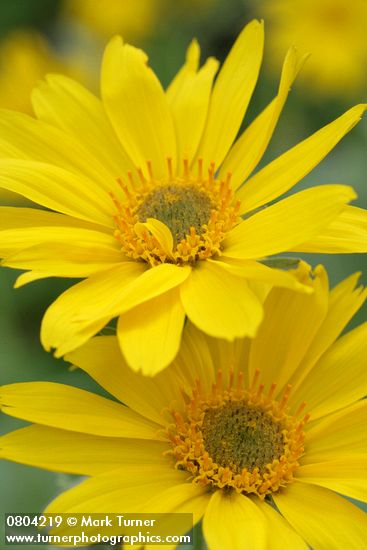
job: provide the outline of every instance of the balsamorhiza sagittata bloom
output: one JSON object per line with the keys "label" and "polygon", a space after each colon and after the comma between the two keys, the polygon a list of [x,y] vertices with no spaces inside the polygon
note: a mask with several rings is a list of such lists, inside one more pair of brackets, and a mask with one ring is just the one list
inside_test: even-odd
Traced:
{"label": "balsamorhiza sagittata bloom", "polygon": [[303,83],[308,92],[311,88],[313,94],[322,94],[326,96],[349,97],[367,91],[367,80],[365,67],[367,62],[367,2],[362,0],[262,0],[256,4],[269,25],[269,58],[272,64],[268,68],[277,66],[276,60],[280,62],[289,44],[295,43],[305,51],[310,52],[311,56],[302,74]]}
{"label": "balsamorhiza sagittata bloom", "polygon": [[165,0],[106,0],[100,2],[93,0],[64,0],[63,12],[66,17],[74,17],[86,27],[90,33],[91,31],[104,37],[109,37],[116,33],[120,33],[129,39],[140,39],[150,35],[154,29],[161,15]]}
{"label": "balsamorhiza sagittata bloom", "polygon": [[292,47],[285,58],[278,95],[233,144],[257,80],[263,49],[263,25],[255,20],[243,30],[226,60],[214,85],[213,80],[219,64],[212,58],[198,71],[199,49],[196,41],[189,47],[186,62],[165,93],[148,64],[145,54],[116,37],[108,44],[102,65],[102,102],[78,84],[61,76],[51,76],[34,91],[33,102],[38,121],[10,111],[0,113],[0,186],[21,194],[50,210],[2,208],[0,214],[0,250],[4,266],[29,270],[18,278],[16,286],[50,276],[86,279],[63,293],[48,309],[42,322],[41,339],[45,349],[56,348],[56,356],[62,356],[83,344],[117,316],[117,336],[123,352],[131,368],[153,375],[171,362],[178,351],[185,317],[210,336],[227,339],[255,335],[263,316],[261,285],[252,282],[306,290],[290,272],[274,269],[258,261],[282,252],[362,252],[367,250],[367,213],[347,204],[356,196],[350,187],[342,185],[321,185],[275,201],[304,177],[358,121],[367,106],[358,105],[251,176],[266,148],[292,84],[303,61]]}
{"label": "balsamorhiza sagittata bloom", "polygon": [[339,335],[367,297],[367,290],[355,289],[359,275],[349,277],[329,292],[327,276],[322,267],[316,269],[312,281],[302,263],[298,275],[315,290],[310,296],[287,289],[272,288],[264,302],[265,316],[255,339],[238,339],[233,343],[209,337],[190,324],[185,329],[181,348],[173,365],[153,378],[145,378],[129,369],[122,356],[115,336],[98,336],[67,356],[67,360],[84,370],[124,405],[70,386],[43,382],[14,384],[0,387],[0,401],[3,412],[35,424],[0,437],[0,454],[2,458],[55,471],[92,476],[80,484],[57,497],[45,511],[52,513],[157,513],[180,512],[193,513],[195,523],[202,519],[204,535],[210,550],[307,549],[309,544],[314,550],[364,548],[367,535],[366,515],[339,494],[367,502],[366,468],[367,448],[365,433],[367,418],[367,401],[363,399],[367,392],[367,322],[343,336]]}

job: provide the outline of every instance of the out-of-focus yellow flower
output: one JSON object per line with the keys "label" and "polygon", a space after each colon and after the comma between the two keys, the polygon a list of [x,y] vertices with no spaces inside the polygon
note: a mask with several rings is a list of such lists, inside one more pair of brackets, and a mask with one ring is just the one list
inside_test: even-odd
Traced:
{"label": "out-of-focus yellow flower", "polygon": [[71,73],[66,68],[64,63],[57,59],[55,55],[50,48],[46,40],[40,35],[33,31],[22,30],[14,32],[7,37],[0,46],[0,107],[24,112],[29,114],[33,113],[30,97],[32,88],[49,72],[64,72]]}
{"label": "out-of-focus yellow flower", "polygon": [[[61,72],[85,81],[84,74],[79,70],[58,58],[44,37],[34,31],[28,30],[17,30],[9,35],[0,45],[0,108],[10,109],[28,114],[34,114],[31,102],[31,92],[38,82],[44,78],[47,73],[57,73]],[[0,201],[13,202],[26,201],[20,195],[1,189]]]}
{"label": "out-of-focus yellow flower", "polygon": [[273,55],[273,61],[270,55],[271,66],[274,67],[274,57],[280,62],[287,47],[291,43],[312,54],[306,65],[302,77],[315,92],[337,96],[350,96],[367,88],[366,66],[367,60],[367,0],[263,0],[262,13],[268,23],[269,52]]}
{"label": "out-of-focus yellow flower", "polygon": [[[30,96],[32,88],[50,71],[58,72],[66,70],[54,57],[45,39],[36,32],[23,30],[11,33],[0,45],[0,107],[24,112],[28,114],[33,113]],[[1,189],[0,199],[12,202],[25,201],[17,194]]]}
{"label": "out-of-focus yellow flower", "polygon": [[67,0],[65,4],[65,13],[77,18],[85,25],[98,34],[105,36],[109,36],[115,33],[121,33],[125,39],[136,39],[147,36],[151,33],[157,20],[159,9],[162,3],[161,0],[106,0],[102,1],[90,0]]}

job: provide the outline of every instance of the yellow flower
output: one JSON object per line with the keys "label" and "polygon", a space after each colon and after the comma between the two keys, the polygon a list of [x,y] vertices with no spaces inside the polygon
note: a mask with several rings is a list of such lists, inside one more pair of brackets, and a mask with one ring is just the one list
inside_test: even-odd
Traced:
{"label": "yellow flower", "polygon": [[[339,335],[367,297],[367,291],[356,287],[359,274],[351,276],[329,292],[326,272],[319,266],[309,283],[315,288],[312,296],[273,287],[265,301],[265,318],[255,339],[240,339],[233,343],[212,339],[190,325],[185,329],[182,346],[172,367],[152,378],[143,378],[125,365],[115,336],[97,336],[67,357],[70,362],[84,370],[124,405],[73,387],[51,383],[14,384],[0,388],[0,403],[4,413],[36,424],[0,437],[0,456],[6,459],[51,470],[91,476],[88,480],[57,497],[45,511],[52,513],[156,513],[181,512],[193,513],[195,523],[203,519],[204,536],[210,550],[290,549],[360,549],[365,546],[367,527],[365,514],[337,493],[367,502],[366,466],[367,450],[365,431],[367,419],[367,401],[363,399],[367,392],[367,322],[343,336]],[[300,276],[309,277],[302,266]]]}
{"label": "yellow flower", "polygon": [[264,0],[260,3],[261,13],[265,16],[269,29],[269,53],[274,65],[276,60],[280,62],[288,45],[293,43],[312,54],[303,73],[303,83],[315,93],[319,93],[344,97],[354,95],[358,92],[366,92],[367,86],[366,68],[367,58],[367,4],[365,0]]}
{"label": "yellow flower", "polygon": [[71,15],[79,20],[90,29],[103,36],[109,37],[113,34],[118,33],[122,33],[127,40],[143,38],[148,35],[153,31],[159,17],[162,0],[104,0],[103,2],[92,0],[69,0],[65,2],[64,9],[66,15]]}
{"label": "yellow flower", "polygon": [[116,38],[108,44],[102,65],[102,102],[77,83],[62,76],[51,76],[33,92],[33,102],[38,121],[10,112],[0,113],[0,186],[19,193],[49,210],[2,208],[0,215],[0,252],[5,266],[29,271],[18,278],[16,286],[48,276],[87,278],[61,295],[45,313],[40,336],[45,349],[55,348],[58,357],[82,345],[115,317],[119,317],[117,332],[122,352],[133,369],[153,375],[171,362],[178,351],[185,316],[210,336],[228,339],[255,335],[263,315],[261,285],[252,282],[306,290],[290,272],[274,269],[257,261],[282,252],[367,252],[366,211],[346,204],[356,196],[351,188],[343,185],[324,185],[308,189],[273,203],[309,172],[359,120],[367,106],[358,105],[251,176],[265,151],[293,81],[303,61],[293,48],[287,53],[277,96],[233,145],[257,79],[263,51],[263,25],[255,20],[243,30],[224,64],[212,90],[212,83],[219,64],[211,57],[199,71],[199,47],[195,41],[190,45],[186,62],[165,93],[142,52]]}

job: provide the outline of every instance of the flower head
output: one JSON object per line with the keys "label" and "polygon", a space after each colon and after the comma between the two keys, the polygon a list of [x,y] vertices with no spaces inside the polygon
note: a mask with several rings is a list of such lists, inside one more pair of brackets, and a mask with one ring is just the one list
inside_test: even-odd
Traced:
{"label": "flower head", "polygon": [[288,272],[266,266],[262,260],[285,251],[356,252],[367,251],[366,211],[347,205],[356,196],[348,185],[325,185],[305,190],[281,200],[277,200],[311,170],[359,120],[366,106],[357,106],[249,177],[264,153],[291,86],[304,60],[292,47],[285,58],[277,96],[233,144],[254,89],[262,59],[263,25],[255,20],[242,31],[213,84],[219,63],[211,57],[199,70],[199,46],[195,41],[190,45],[185,63],[165,92],[147,62],[147,55],[116,37],[107,45],[102,68],[102,102],[76,83],[62,76],[51,76],[34,91],[33,100],[37,121],[12,112],[0,112],[1,186],[21,194],[49,210],[2,208],[0,248],[4,266],[29,270],[18,278],[16,286],[41,278],[53,276],[86,278],[66,291],[50,306],[42,322],[41,337],[45,349],[55,348],[58,357],[82,345],[115,317],[119,317],[117,330],[120,346],[131,368],[153,375],[169,364],[177,353],[186,316],[205,333],[228,340],[256,334],[263,315],[259,282],[308,292],[309,288]]}
{"label": "flower head", "polygon": [[[0,437],[0,457],[53,470],[91,476],[88,480],[57,497],[46,510],[51,513],[145,513],[192,512],[196,523],[203,519],[204,536],[210,550],[238,550],[273,547],[286,548],[362,548],[367,534],[365,514],[337,493],[363,501],[367,500],[365,484],[367,402],[363,399],[367,390],[366,364],[367,344],[367,323],[343,335],[339,335],[367,297],[367,291],[356,287],[358,275],[351,276],[329,292],[326,272],[319,266],[310,280],[315,293],[308,295],[274,287],[266,297],[264,320],[255,339],[239,339],[232,343],[208,337],[190,324],[185,328],[182,346],[172,367],[152,378],[145,378],[129,369],[124,361],[115,336],[98,336],[67,356],[67,360],[88,373],[124,405],[68,386],[49,383],[16,384],[0,387],[0,401],[3,412],[36,424]],[[302,265],[296,276],[308,277],[307,269]]]}
{"label": "flower head", "polygon": [[310,88],[313,93],[339,97],[352,96],[359,92],[366,92],[367,80],[364,69],[367,61],[367,46],[365,38],[367,31],[367,3],[363,0],[262,0],[260,4],[264,15],[269,24],[269,53],[273,60],[280,61],[286,49],[290,43],[295,43],[312,55],[302,76],[305,89]]}
{"label": "flower head", "polygon": [[109,37],[115,33],[123,33],[128,39],[137,39],[144,38],[151,33],[158,20],[161,10],[162,0],[105,0],[103,3],[92,0],[66,0],[64,3],[64,9],[65,15],[74,17],[84,24],[87,28],[104,37]]}

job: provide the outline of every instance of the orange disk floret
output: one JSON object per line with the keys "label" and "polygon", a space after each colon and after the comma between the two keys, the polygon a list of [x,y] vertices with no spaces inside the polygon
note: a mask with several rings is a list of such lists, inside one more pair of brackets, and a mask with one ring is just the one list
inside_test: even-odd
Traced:
{"label": "orange disk floret", "polygon": [[280,401],[274,400],[273,395],[277,385],[272,385],[269,392],[265,394],[263,385],[258,385],[259,371],[257,371],[253,382],[250,388],[243,388],[243,376],[239,375],[235,387],[231,382],[226,389],[221,389],[221,373],[218,374],[218,380],[209,396],[204,395],[198,383],[195,388],[183,414],[172,410],[174,423],[166,430],[173,449],[168,452],[175,458],[176,467],[190,472],[195,483],[221,488],[231,488],[240,493],[257,495],[263,499],[267,494],[271,494],[293,481],[293,474],[299,465],[298,461],[304,451],[304,434],[303,427],[308,420],[308,414],[301,421],[297,418],[306,405],[301,405],[294,416],[287,414],[287,404],[291,387],[287,387]]}
{"label": "orange disk floret", "polygon": [[[188,161],[184,161],[183,176],[173,176],[171,162],[168,158],[168,175],[166,181],[159,181],[154,178],[151,163],[148,164],[149,179],[145,178],[141,170],[138,171],[139,183],[129,173],[129,186],[118,180],[126,196],[126,202],[120,202],[113,194],[110,194],[118,212],[114,216],[116,227],[115,236],[121,246],[123,253],[136,260],[141,259],[154,266],[162,263],[191,264],[221,253],[221,243],[226,235],[239,220],[238,214],[240,202],[233,204],[233,191],[230,185],[230,173],[225,180],[215,180],[215,165],[211,164],[207,177],[203,177],[202,158],[198,162],[198,170],[196,176],[190,171]],[[170,246],[164,245],[161,239],[144,224],[153,219],[164,224]]]}

